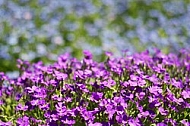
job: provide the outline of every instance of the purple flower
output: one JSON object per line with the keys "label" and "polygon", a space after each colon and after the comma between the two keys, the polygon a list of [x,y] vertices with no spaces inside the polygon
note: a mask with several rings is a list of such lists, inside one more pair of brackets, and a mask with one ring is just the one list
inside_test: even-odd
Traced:
{"label": "purple flower", "polygon": [[111,79],[106,80],[108,81],[104,81],[100,83],[106,87],[110,88],[114,86],[116,84],[115,80]]}
{"label": "purple flower", "polygon": [[52,94],[52,100],[57,101],[63,101],[63,98],[58,95],[54,94],[53,96]]}
{"label": "purple flower", "polygon": [[16,110],[19,111],[19,110],[26,111],[28,108],[28,106],[23,105],[19,103],[16,107]]}
{"label": "purple flower", "polygon": [[85,79],[84,71],[80,70],[78,70],[74,72],[74,74],[73,79],[75,80],[78,79],[76,78]]}
{"label": "purple flower", "polygon": [[59,102],[55,105],[56,109],[56,110],[59,116],[62,116],[67,115],[67,107],[65,105],[64,106],[62,102]]}
{"label": "purple flower", "polygon": [[142,117],[146,117],[150,115],[149,111],[145,111],[138,114],[139,119],[140,118]]}
{"label": "purple flower", "polygon": [[69,76],[67,74],[60,72],[55,70],[53,76],[60,81],[64,80]]}
{"label": "purple flower", "polygon": [[46,120],[46,126],[48,125],[49,126],[57,126],[58,125],[56,121],[52,121]]}
{"label": "purple flower", "polygon": [[130,75],[130,79],[133,81],[138,81],[140,78],[138,76],[134,75]]}
{"label": "purple flower", "polygon": [[37,119],[32,117],[32,118],[29,119],[34,123],[41,123],[42,121],[43,120],[39,120]]}
{"label": "purple flower", "polygon": [[129,82],[125,81],[121,83],[124,87],[126,87],[130,86]]}
{"label": "purple flower", "polygon": [[63,54],[58,57],[58,61],[61,62],[66,62],[67,60],[68,58],[69,60],[70,54],[71,53],[66,53],[64,54]]}
{"label": "purple flower", "polygon": [[162,122],[161,123],[157,123],[156,126],[168,126],[168,125]]}
{"label": "purple flower", "polygon": [[33,93],[39,89],[37,86],[33,86],[31,87],[26,87],[27,92],[29,93]]}
{"label": "purple flower", "polygon": [[134,119],[133,120],[132,118],[128,120],[128,122],[129,126],[141,126],[140,123],[139,119],[138,118]]}
{"label": "purple flower", "polygon": [[186,108],[190,108],[190,104],[186,102],[185,105]]}
{"label": "purple flower", "polygon": [[8,76],[4,75],[6,74],[2,72],[0,72],[0,83],[4,81],[4,80],[8,80],[9,79]]}
{"label": "purple flower", "polygon": [[97,123],[91,123],[87,125],[89,126],[104,126],[100,123],[96,122]]}
{"label": "purple flower", "polygon": [[156,113],[152,110],[147,110],[149,113],[150,118],[153,119],[156,117]]}
{"label": "purple flower", "polygon": [[36,106],[43,105],[45,102],[45,100],[41,99],[37,99],[35,100],[31,100],[30,102],[32,106]]}
{"label": "purple flower", "polygon": [[171,84],[177,88],[182,88],[183,86],[181,82],[177,81],[173,78],[172,79]]}
{"label": "purple flower", "polygon": [[51,114],[50,117],[50,121],[55,121],[59,120],[59,116],[56,114]]}
{"label": "purple flower", "polygon": [[18,118],[17,121],[16,121],[19,126],[29,126],[30,124],[29,117],[25,116],[24,117]]}
{"label": "purple flower", "polygon": [[145,80],[141,79],[139,79],[138,82],[138,86],[142,87],[145,86],[146,82]]}
{"label": "purple flower", "polygon": [[178,98],[180,99],[174,99],[175,102],[180,105],[184,104],[184,102],[183,98]]}
{"label": "purple flower", "polygon": [[50,106],[50,104],[48,103],[44,104],[43,104],[39,106],[39,108],[45,111],[45,110],[49,110]]}
{"label": "purple flower", "polygon": [[94,68],[91,68],[94,73],[94,76],[98,78],[102,77],[106,78],[105,77],[109,75],[108,73],[109,72],[103,69],[100,69],[96,67],[92,67]]}
{"label": "purple flower", "polygon": [[116,110],[117,114],[121,114],[125,113],[125,110],[123,106],[120,105],[115,108],[117,111]]}
{"label": "purple flower", "polygon": [[137,96],[139,100],[142,100],[146,94],[144,93],[146,92],[139,92],[141,93],[136,93],[136,97]]}
{"label": "purple flower", "polygon": [[92,71],[87,69],[84,71],[84,75],[87,77],[91,77],[92,73]]}
{"label": "purple flower", "polygon": [[49,111],[45,111],[44,116],[45,118],[49,119],[51,114],[51,112]]}
{"label": "purple flower", "polygon": [[113,53],[111,52],[105,52],[105,54],[109,57],[113,56]]}
{"label": "purple flower", "polygon": [[159,82],[158,79],[154,73],[153,75],[147,78],[148,80],[154,83],[158,83]]}
{"label": "purple flower", "polygon": [[190,122],[189,122],[185,119],[184,119],[180,121],[184,126],[190,126]]}
{"label": "purple flower", "polygon": [[22,95],[23,94],[16,94],[15,99],[17,101],[19,101],[21,99]]}
{"label": "purple flower", "polygon": [[67,97],[63,99],[64,103],[67,103],[72,102],[72,98],[68,97]]}
{"label": "purple flower", "polygon": [[183,90],[181,94],[182,95],[184,99],[190,98],[190,91]]}
{"label": "purple flower", "polygon": [[160,87],[156,86],[152,86],[148,88],[150,93],[151,93],[157,96],[162,93],[162,89]]}
{"label": "purple flower", "polygon": [[0,121],[0,126],[12,126],[13,125],[12,122],[4,122]]}
{"label": "purple flower", "polygon": [[80,113],[86,122],[87,121],[92,121],[96,118],[95,117],[91,111],[87,111],[87,110],[83,108],[80,112]]}
{"label": "purple flower", "polygon": [[173,126],[177,125],[177,121],[174,119],[170,118],[168,119],[167,117],[166,121],[167,123],[171,123],[172,126]]}
{"label": "purple flower", "polygon": [[[107,99],[102,99],[99,104],[100,107],[104,107],[108,105],[109,103]],[[109,100],[110,100],[110,99],[109,98]]]}
{"label": "purple flower", "polygon": [[67,119],[66,117],[66,120],[61,120],[61,122],[63,122],[65,124],[69,125],[73,125],[77,122],[75,120]]}
{"label": "purple flower", "polygon": [[168,83],[170,79],[170,75],[167,73],[165,73],[164,76],[164,81],[162,82],[167,83]]}
{"label": "purple flower", "polygon": [[85,57],[85,59],[92,59],[92,55],[88,50],[84,50],[83,53]]}
{"label": "purple flower", "polygon": [[171,90],[167,88],[166,91],[167,89],[167,95],[166,99],[172,102],[175,100],[173,99],[176,99],[174,95],[171,91]]}
{"label": "purple flower", "polygon": [[106,112],[108,115],[108,119],[111,120],[116,111],[113,107],[113,105],[110,105],[110,104],[106,106]]}
{"label": "purple flower", "polygon": [[161,115],[167,115],[168,113],[168,111],[166,109],[165,111],[163,107],[159,107],[158,109]]}
{"label": "purple flower", "polygon": [[123,119],[122,115],[118,114],[120,115],[116,115],[116,119],[117,123],[121,124]]}
{"label": "purple flower", "polygon": [[33,97],[38,98],[46,98],[47,95],[46,90],[45,88],[39,88],[36,90],[35,91],[33,94]]}
{"label": "purple flower", "polygon": [[85,92],[86,93],[90,92],[89,91],[86,86],[85,84],[77,83],[77,85],[81,91]]}
{"label": "purple flower", "polygon": [[[121,105],[122,107],[127,108],[127,104],[124,99],[124,98],[120,96],[121,97],[114,97],[114,100],[113,101],[115,105],[118,105],[120,106]],[[119,105],[119,104],[120,104],[120,105]]]}
{"label": "purple flower", "polygon": [[[53,79],[54,80],[49,80],[48,83],[49,85],[56,86],[60,83],[59,82]],[[48,85],[47,84],[47,86],[48,86]]]}
{"label": "purple flower", "polygon": [[129,80],[128,82],[130,86],[132,86],[136,87],[138,84],[138,82],[137,81],[133,81]]}
{"label": "purple flower", "polygon": [[95,92],[93,92],[91,97],[90,98],[91,102],[92,101],[98,102],[101,98],[102,100],[103,93]]}

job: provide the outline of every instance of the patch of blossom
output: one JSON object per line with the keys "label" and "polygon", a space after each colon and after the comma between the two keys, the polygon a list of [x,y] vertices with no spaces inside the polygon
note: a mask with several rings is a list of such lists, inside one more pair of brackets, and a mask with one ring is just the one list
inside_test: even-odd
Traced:
{"label": "patch of blossom", "polygon": [[[11,60],[13,57],[7,52],[15,53],[19,53],[23,58],[32,60],[38,56],[50,56],[55,54],[49,54],[48,49],[54,50],[58,50],[59,47],[66,49],[65,43],[74,41],[79,45],[88,45],[86,46],[80,46],[81,49],[88,49],[97,54],[101,53],[105,50],[114,50],[116,56],[122,49],[127,48],[131,51],[141,50],[132,42],[138,40],[138,44],[142,45],[142,47],[150,48],[155,45],[160,48],[165,49],[165,46],[172,51],[176,51],[183,47],[189,47],[189,38],[190,32],[188,23],[190,15],[189,7],[190,3],[184,0],[178,1],[156,1],[152,0],[144,1],[139,1],[107,0],[102,0],[97,3],[92,1],[87,2],[83,0],[79,3],[77,0],[67,1],[56,1],[46,0],[45,2],[42,0],[37,0],[28,4],[26,1],[18,1],[10,0],[8,1],[2,0],[0,4],[0,27],[1,39],[7,43],[0,43],[0,57]],[[94,40],[96,36],[104,48],[99,50],[90,44],[86,44],[85,41],[89,39]],[[27,51],[31,46],[38,46],[37,51],[31,50],[29,56]],[[79,36],[77,35],[81,30],[81,23],[86,34]],[[25,38],[28,42],[20,45],[20,43],[20,38]],[[47,44],[39,42],[45,40],[46,40]],[[159,6],[160,9],[155,9],[154,6]],[[69,50],[74,51],[76,50],[69,47]],[[134,10],[137,10],[133,13],[129,13]],[[141,7],[147,8],[142,10]],[[84,20],[87,18],[91,20]],[[67,34],[62,35],[63,32]],[[137,6],[133,6],[134,3]],[[82,42],[78,41],[82,39]],[[38,43],[36,43],[36,38]]]}
{"label": "patch of blossom", "polygon": [[[189,50],[183,50],[179,58],[172,54],[166,55],[157,50],[152,56],[148,51],[137,53],[133,55],[129,55],[119,58],[112,57],[111,53],[106,53],[108,56],[106,61],[99,63],[93,60],[93,56],[89,51],[85,50],[84,53],[84,58],[81,62],[75,58],[70,57],[70,55],[66,54],[59,57],[57,62],[51,65],[46,66],[41,62],[33,64],[29,64],[20,60],[18,66],[21,71],[20,76],[15,79],[9,79],[4,73],[0,73],[0,106],[1,120],[0,125],[7,125],[11,124],[22,125],[31,125],[35,124],[42,125],[103,125],[127,125],[132,126],[149,125],[154,124],[159,126],[168,125],[190,125],[190,104],[189,102],[190,98],[189,93],[190,89],[189,85],[190,81],[189,65],[190,61]],[[8,86],[4,86],[4,82],[8,83]]]}

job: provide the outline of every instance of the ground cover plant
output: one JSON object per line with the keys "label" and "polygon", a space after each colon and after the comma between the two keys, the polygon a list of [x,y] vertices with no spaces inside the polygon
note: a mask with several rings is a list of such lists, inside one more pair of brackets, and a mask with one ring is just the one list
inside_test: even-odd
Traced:
{"label": "ground cover plant", "polygon": [[177,54],[164,54],[160,51],[156,49],[151,55],[148,50],[141,53],[136,53],[132,55],[127,55],[127,54],[117,58],[113,57],[111,52],[106,52],[107,59],[103,62],[97,62],[93,59],[93,55],[87,50],[83,51],[84,57],[81,61],[72,57],[67,53],[61,55],[55,63],[47,66],[40,62],[32,64],[26,61],[18,60],[18,67],[20,70],[20,76],[15,79],[9,79],[4,73],[0,73],[0,125],[4,126],[15,125],[27,126],[30,125],[47,125],[51,126],[64,125],[81,125],[98,126],[121,125],[138,126],[143,125],[147,126],[150,125],[161,126],[174,125],[172,126],[181,125],[190,126],[190,50],[182,50]]}
{"label": "ground cover plant", "polygon": [[61,0],[0,0],[0,71],[7,72],[17,71],[15,60],[19,58],[32,62],[36,62],[40,60],[44,63],[54,62],[57,58],[57,56],[66,52],[70,52],[73,57],[82,58],[82,50],[90,50],[97,61],[104,61],[103,53],[105,50],[114,52],[114,55],[120,55],[120,51],[127,48],[132,52],[136,51],[140,52],[146,49],[150,49],[153,47],[157,47],[166,53],[170,52],[174,52],[182,48],[190,48],[190,1],[188,0],[97,0],[71,0],[69,1]]}

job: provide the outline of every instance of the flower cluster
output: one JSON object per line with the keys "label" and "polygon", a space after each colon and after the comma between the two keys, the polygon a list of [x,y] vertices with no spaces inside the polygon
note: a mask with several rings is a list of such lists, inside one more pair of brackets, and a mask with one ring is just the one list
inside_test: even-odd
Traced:
{"label": "flower cluster", "polygon": [[0,71],[9,72],[17,70],[15,66],[16,62],[14,62],[19,57],[24,60],[32,61],[37,61],[40,59],[45,62],[54,62],[59,54],[69,51],[74,57],[81,58],[82,54],[80,52],[85,49],[90,50],[97,61],[103,61],[103,51],[113,51],[115,56],[120,55],[121,50],[128,48],[130,52],[142,51],[156,46],[166,53],[169,52],[175,52],[182,48],[190,48],[189,39],[190,41],[190,1],[188,0],[109,0],[98,0],[98,3],[91,0],[35,0],[31,2],[28,0],[0,0],[0,60],[1,58],[0,67]]}
{"label": "flower cluster", "polygon": [[25,126],[38,124],[39,126],[68,125],[110,126],[111,125],[127,125],[131,126],[150,125],[162,126],[173,125],[173,126],[182,124],[186,126],[190,125],[190,54],[189,50],[181,50],[178,55],[170,54],[166,55],[156,49],[152,55],[147,51],[130,55],[126,55],[120,58],[116,58],[112,56],[112,53],[106,51],[107,60],[99,63],[93,60],[92,54],[88,51],[84,50],[84,57],[80,62],[78,59],[70,57],[68,53],[61,55],[55,63],[47,66],[40,62],[33,64],[19,60],[17,65],[20,70],[20,76],[15,79],[9,79],[4,73],[0,73],[0,125],[5,126],[14,125],[20,125]]}

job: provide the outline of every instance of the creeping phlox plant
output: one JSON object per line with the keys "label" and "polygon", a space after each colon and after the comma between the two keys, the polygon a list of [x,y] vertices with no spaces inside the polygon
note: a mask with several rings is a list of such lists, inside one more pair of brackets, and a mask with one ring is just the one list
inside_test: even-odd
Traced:
{"label": "creeping phlox plant", "polygon": [[84,58],[81,62],[75,58],[73,58],[67,53],[59,57],[57,62],[51,65],[45,65],[41,62],[30,64],[29,62],[18,60],[18,66],[20,70],[20,76],[15,79],[9,79],[4,73],[0,73],[0,125],[6,126],[13,125],[19,125],[26,126],[30,125],[47,126],[45,125],[53,126],[72,125],[81,126],[85,125],[92,126],[116,126],[120,125],[139,126],[143,125],[148,126],[156,126],[181,125],[190,126],[190,50],[182,50],[177,54],[170,54],[166,55],[157,49],[152,55],[147,51],[130,55],[126,55],[120,58],[114,58],[111,52],[106,52],[107,58],[105,62],[99,62],[94,61],[92,55],[89,51],[85,50],[84,53]]}

